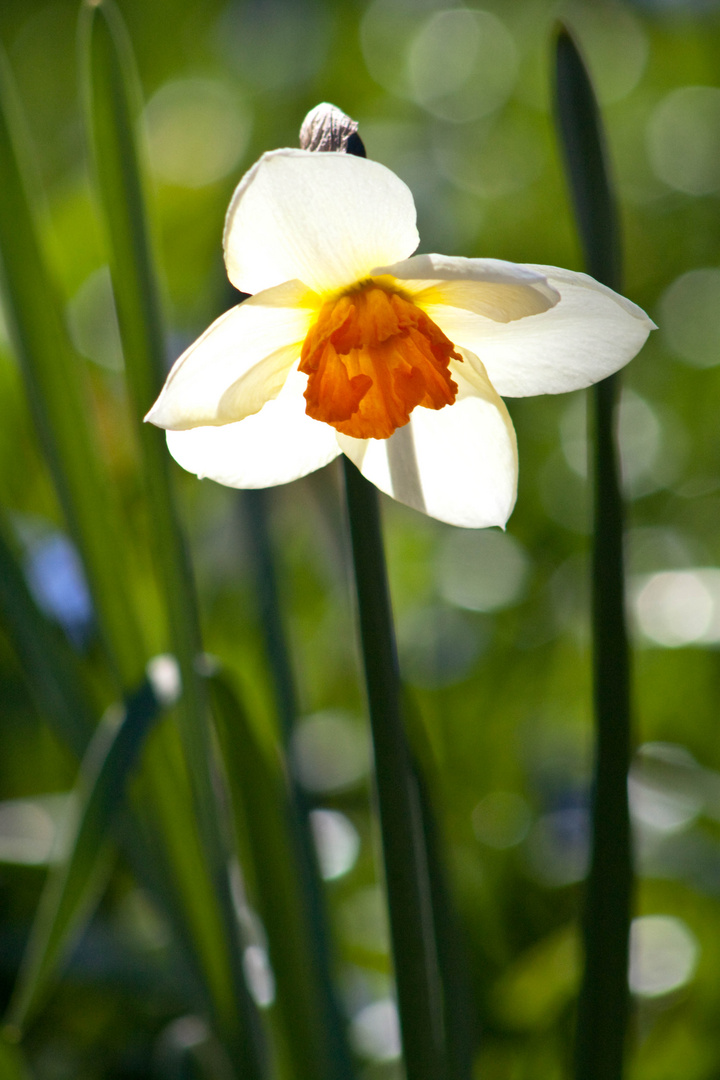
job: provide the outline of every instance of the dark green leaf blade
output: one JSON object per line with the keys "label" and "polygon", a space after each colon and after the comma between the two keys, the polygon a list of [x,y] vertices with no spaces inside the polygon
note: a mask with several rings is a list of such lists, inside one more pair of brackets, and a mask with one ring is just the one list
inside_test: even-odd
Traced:
{"label": "dark green leaf blade", "polygon": [[620,288],[621,250],[617,205],[608,167],[605,140],[595,95],[584,62],[572,36],[564,26],[559,27],[556,46],[556,93],[557,119],[575,213],[580,234],[588,273],[613,289]]}
{"label": "dark green leaf blade", "polygon": [[[340,1080],[353,1074],[351,1053],[332,978],[327,915],[311,824],[307,796],[298,783],[293,769],[287,764],[298,714],[296,690],[283,623],[269,518],[270,493],[262,489],[244,491],[241,495],[252,563],[252,574],[260,611],[262,629],[274,690],[285,764],[283,782],[278,778],[270,784],[279,787],[278,798],[284,808],[277,822],[276,835],[287,848],[282,854],[283,864],[289,868],[296,881],[282,892],[295,895],[295,913],[289,921],[287,914],[274,920],[278,932],[285,925],[292,925],[295,933],[307,939],[312,961],[305,966],[316,1003],[313,1007],[314,1014],[321,1017],[324,1047],[317,1055],[317,1076]],[[240,748],[225,741],[225,762],[233,783],[238,786],[238,798],[242,798],[248,767]],[[274,916],[272,881],[268,880],[264,889]],[[260,836],[254,836],[257,862],[262,849]],[[247,751],[252,759],[259,751],[250,744]],[[252,820],[246,816],[249,834],[254,835]]]}
{"label": "dark green leaf blade", "polygon": [[97,731],[84,758],[76,795],[81,806],[67,857],[58,869],[51,872],[38,911],[8,1014],[10,1029],[22,1030],[36,1012],[63,957],[86,921],[103,886],[112,863],[111,831],[113,820],[123,804],[127,779],[135,765],[148,729],[158,714],[159,704],[150,682],[145,682],[125,706],[111,706]]}
{"label": "dark green leaf blade", "polygon": [[[614,419],[619,376],[613,376],[592,389],[590,415],[593,440],[594,524],[592,583],[592,617],[596,753],[593,790],[591,856],[583,919],[584,969],[578,1006],[575,1063],[577,1080],[620,1080],[624,1073],[630,1011],[628,978],[629,938],[633,884],[633,864],[627,784],[631,745],[630,663],[624,596],[623,509]],[[609,176],[599,112],[588,73],[571,35],[561,26],[557,40],[557,116],[587,269],[603,282],[616,289],[620,286],[621,248],[616,202]]]}
{"label": "dark green leaf blade", "polygon": [[89,423],[90,409],[81,376],[81,368],[67,334],[58,291],[46,268],[23,164],[31,157],[22,137],[23,128],[7,64],[0,51],[0,272],[11,339],[18,357],[38,434],[71,532],[80,550],[94,597],[101,633],[121,683],[129,687],[141,680],[144,662],[141,639],[127,591],[116,587],[124,567],[123,532],[110,497],[111,487],[104,477],[96,449],[97,441]]}
{"label": "dark green leaf blade", "polygon": [[82,79],[98,194],[106,231],[110,266],[126,365],[126,374],[134,425],[140,445],[146,496],[151,511],[153,552],[168,615],[172,650],[180,666],[183,689],[178,716],[199,834],[213,891],[206,926],[218,928],[215,955],[225,959],[233,1006],[232,1015],[224,1008],[223,1035],[231,1042],[239,1073],[254,1078],[264,1074],[264,1053],[259,1019],[245,982],[242,964],[243,948],[228,875],[228,852],[221,830],[219,809],[212,783],[210,731],[205,693],[196,669],[200,637],[192,575],[170,485],[169,460],[163,433],[141,420],[161,387],[164,365],[163,336],[134,129],[139,101],[132,51],[122,19],[111,2],[86,4],[81,24]]}
{"label": "dark green leaf blade", "polygon": [[270,958],[277,985],[277,1007],[287,1047],[292,1053],[292,1074],[300,1080],[340,1080],[354,1076],[345,1031],[338,1012],[328,1001],[323,943],[317,943],[308,910],[297,859],[297,841],[293,834],[294,821],[286,783],[278,759],[274,765],[258,743],[242,707],[225,677],[215,673],[210,680],[215,717],[235,813],[236,827],[247,856],[243,863],[250,867],[259,911],[268,937]]}

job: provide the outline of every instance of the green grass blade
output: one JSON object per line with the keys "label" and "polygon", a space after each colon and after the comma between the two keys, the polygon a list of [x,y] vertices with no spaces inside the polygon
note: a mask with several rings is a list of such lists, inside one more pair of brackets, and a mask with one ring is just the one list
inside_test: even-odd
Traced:
{"label": "green grass blade", "polygon": [[327,999],[325,959],[319,952],[307,905],[297,858],[297,839],[292,835],[296,820],[292,812],[288,786],[278,759],[273,763],[262,750],[232,689],[224,678],[215,674],[211,679],[214,713],[235,812],[236,828],[246,856],[258,908],[268,937],[270,958],[276,981],[278,1015],[292,1060],[291,1071],[296,1080],[347,1080],[354,1075],[345,1032],[337,1009]]}
{"label": "green grass blade", "polygon": [[558,30],[556,50],[556,95],[557,119],[570,186],[571,195],[583,248],[587,272],[611,288],[620,289],[621,257],[620,234],[617,207],[608,169],[605,141],[599,112],[591,82],[578,48],[568,30],[562,27]]}
{"label": "green grass blade", "polygon": [[[192,809],[191,790],[176,728],[166,724],[152,732],[129,804],[124,807],[118,838],[138,878],[160,904],[173,927],[175,936],[200,987],[207,987],[204,1007],[222,1017],[232,1009],[232,991],[228,981],[224,942],[213,917],[215,899]],[[0,608],[28,687],[40,713],[81,760],[94,732],[96,714],[89,696],[83,693],[82,675],[76,657],[60,633],[37,608],[30,595],[8,539],[0,527]]]}
{"label": "green grass blade", "polygon": [[0,1076],[5,1080],[32,1080],[30,1071],[20,1048],[0,1037]]}
{"label": "green grass blade", "polygon": [[462,930],[453,897],[448,867],[447,849],[441,823],[436,813],[434,795],[441,785],[435,759],[415,700],[406,687],[403,697],[403,710],[411,754],[411,763],[417,787],[430,886],[433,922],[442,990],[443,1033],[446,1051],[448,1080],[472,1080],[475,1045],[475,1011],[466,963],[467,950],[464,946]]}
{"label": "green grass blade", "polygon": [[[72,532],[88,573],[101,631],[121,685],[129,691],[143,676],[145,658],[140,634],[126,589],[118,584],[126,581],[124,535],[109,498],[111,486],[101,472],[80,379],[81,370],[71,347],[63,322],[60,299],[47,271],[40,246],[26,177],[29,154],[7,65],[0,54],[0,254],[0,264],[7,321],[21,365],[39,437]],[[195,968],[207,981],[219,1028],[235,1029],[232,983],[223,933],[218,924],[215,881],[208,874],[206,859],[191,809],[191,785],[175,732],[166,726],[148,749],[135,811],[148,820],[146,840],[155,847],[165,899],[176,924],[187,928],[186,951],[196,958]]]}
{"label": "green grass blade", "polygon": [[[164,724],[151,734],[137,782],[119,824],[118,838],[138,879],[156,898],[173,926],[175,937],[199,986],[206,988],[204,1008],[222,1018],[232,1011],[232,990],[228,980],[224,941],[212,914],[215,909],[215,898],[192,810],[192,797],[180,741],[174,727]],[[29,593],[10,544],[0,528],[0,608],[25,677],[26,684],[41,714],[81,760],[95,729],[95,712],[89,696],[83,693],[82,675],[75,655],[55,626],[39,611]]]}
{"label": "green grass blade", "polygon": [[59,868],[51,873],[41,900],[9,1011],[8,1024],[11,1030],[21,1031],[36,1013],[63,958],[85,923],[105,882],[112,863],[113,850],[110,839],[114,818],[123,804],[127,780],[135,765],[148,729],[158,714],[160,706],[150,683],[146,681],[125,706],[111,707],[89,746],[81,767],[81,775],[76,792],[80,809],[67,857]]}
{"label": "green grass blade", "polygon": [[[311,977],[314,984],[312,991],[318,1002],[326,1046],[324,1058],[331,1072],[316,1072],[317,1077],[328,1076],[339,1080],[352,1075],[352,1059],[330,972],[330,953],[323,890],[310,823],[308,801],[291,768],[286,768],[283,801],[286,805],[287,820],[285,827],[290,848],[284,857],[297,875],[298,931],[307,937],[313,956]],[[268,513],[270,493],[261,489],[242,492],[242,502],[248,537],[253,579],[258,599],[266,651],[272,676],[284,753],[287,759],[298,713],[295,685],[283,624]],[[227,747],[226,766],[233,765],[238,771],[233,775],[242,792],[246,768],[241,754]]]}
{"label": "green grass blade", "polygon": [[124,566],[123,534],[110,499],[111,488],[103,475],[89,421],[90,411],[81,380],[81,367],[70,342],[64,322],[62,306],[58,291],[45,266],[23,164],[29,157],[7,64],[0,52],[0,269],[8,327],[21,367],[38,434],[71,531],[82,556],[93,593],[101,633],[120,680],[125,687],[136,685],[142,677],[144,662],[141,639],[126,590],[116,587]]}
{"label": "green grass blade", "polygon": [[259,1020],[244,980],[242,965],[243,949],[227,872],[228,855],[220,828],[220,818],[212,782],[210,732],[205,694],[195,668],[200,649],[200,635],[191,571],[170,487],[169,460],[163,433],[141,421],[160,389],[164,373],[164,348],[155,271],[152,259],[134,128],[139,100],[130,43],[117,9],[109,1],[84,7],[81,29],[82,84],[86,102],[97,189],[107,236],[110,267],[124,353],[132,415],[140,445],[147,500],[151,508],[153,551],[169,619],[171,646],[181,669],[183,694],[178,713],[186,760],[192,764],[189,776],[200,835],[216,897],[208,922],[217,921],[225,944],[226,973],[233,989],[234,1015],[225,1017],[225,1036],[234,1029],[234,1055],[243,1076],[262,1077],[264,1056]]}
{"label": "green grass blade", "polygon": [[343,458],[361,641],[374,750],[374,774],[382,840],[396,983],[407,1080],[441,1080],[446,1074],[442,1027],[442,995],[434,930],[428,868],[417,782],[412,768],[402,722],[397,657],[385,565],[377,491],[347,459]]}
{"label": "green grass blade", "polygon": [[92,734],[95,718],[87,692],[83,692],[83,677],[77,657],[59,629],[51,624],[38,609],[28,589],[24,576],[15,556],[8,529],[0,513],[0,615],[8,629],[22,667],[28,674],[27,684],[40,714],[48,719],[77,756],[81,757]]}
{"label": "green grass blade", "polygon": [[[594,534],[592,580],[592,611],[596,756],[594,777],[591,861],[586,890],[583,930],[585,961],[578,1008],[575,1067],[578,1080],[620,1080],[624,1071],[630,1009],[627,971],[633,883],[633,869],[627,781],[631,747],[630,664],[625,611],[623,541],[623,511],[615,430],[615,407],[619,377],[614,376],[592,389],[591,415],[594,431]],[[620,238],[616,203],[608,173],[601,123],[589,76],[570,34],[562,27],[557,38],[557,116],[587,269],[601,281],[617,289],[620,284]]]}

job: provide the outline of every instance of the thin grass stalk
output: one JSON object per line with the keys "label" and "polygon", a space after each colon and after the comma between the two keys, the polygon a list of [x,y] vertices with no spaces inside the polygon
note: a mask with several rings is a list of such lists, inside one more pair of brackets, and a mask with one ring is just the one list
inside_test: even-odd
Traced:
{"label": "thin grass stalk", "polygon": [[289,1070],[295,1080],[344,1080],[354,1075],[343,1022],[339,1014],[329,1016],[327,998],[314,931],[308,926],[307,903],[298,863],[293,823],[282,759],[276,750],[264,750],[227,676],[217,671],[209,679],[217,728],[226,770],[248,889],[267,933],[268,949],[277,992],[273,1011],[281,1038],[280,1061],[289,1060]]}
{"label": "thin grass stalk", "polygon": [[81,807],[64,861],[50,872],[45,885],[8,1011],[6,1030],[21,1031],[39,1009],[63,959],[85,924],[105,885],[113,864],[115,851],[110,839],[114,822],[123,809],[126,783],[135,766],[148,731],[162,708],[149,678],[123,706],[111,706],[97,730],[84,757],[75,794]]}
{"label": "thin grass stalk", "polygon": [[472,1080],[475,1039],[474,1010],[466,963],[466,951],[463,947],[463,937],[448,878],[448,869],[445,862],[443,836],[434,809],[428,784],[416,761],[414,767],[419,797],[424,840],[427,856],[434,929],[438,961],[442,984],[442,1012],[447,1070],[447,1080]]}
{"label": "thin grass stalk", "polygon": [[[125,532],[97,448],[81,363],[70,344],[58,289],[48,270],[35,217],[39,196],[32,166],[32,155],[10,73],[0,50],[0,265],[4,288],[5,311],[38,435],[64,514],[87,571],[101,638],[118,695],[132,693],[143,677],[147,655],[129,591],[117,585],[128,580]],[[164,844],[157,844],[154,860],[143,859],[145,866],[154,871],[161,864],[166,872],[155,877],[167,903],[175,889],[183,891],[183,915],[201,887],[202,852],[183,826],[181,807],[185,785],[174,749],[174,733],[165,727],[162,746],[148,746],[144,799],[137,799],[136,811],[140,814],[151,804],[154,827],[159,821]],[[33,649],[36,660],[29,674],[36,698],[41,694],[37,684],[53,663],[53,647],[38,655],[37,648],[49,635],[42,633],[31,643],[26,618],[18,643],[23,661],[30,662]],[[66,709],[73,696],[60,705],[54,691],[43,700],[55,722],[63,722],[57,709]],[[69,666],[62,676],[55,672],[45,688],[63,688],[71,671]],[[13,606],[12,589],[2,590],[18,627],[21,613]],[[83,751],[72,725],[63,724],[79,754]],[[145,846],[131,841],[135,830],[126,830],[135,853]],[[175,842],[168,858],[167,842]],[[205,965],[212,973],[219,965]],[[227,963],[223,950],[220,961]]]}
{"label": "thin grass stalk", "polygon": [[0,271],[8,329],[19,363],[35,427],[68,527],[82,557],[92,593],[101,638],[119,691],[135,688],[142,679],[145,661],[142,637],[128,593],[116,587],[125,565],[122,525],[96,449],[97,442],[80,362],[68,337],[59,290],[47,267],[36,218],[38,198],[30,148],[13,82],[4,54],[0,51]]}
{"label": "thin grass stalk", "polygon": [[[124,530],[97,447],[81,364],[70,342],[63,317],[61,298],[46,265],[35,214],[40,197],[32,165],[32,155],[9,70],[0,50],[0,267],[3,276],[5,309],[11,335],[19,359],[38,436],[68,525],[80,552],[92,592],[100,634],[114,679],[116,695],[132,693],[143,677],[147,656],[129,591],[117,586],[128,579]],[[149,844],[155,845],[152,859],[141,857],[145,869],[153,872],[158,891],[176,916],[174,925],[193,924],[198,965],[219,1002],[227,998],[221,975],[227,964],[224,943],[213,951],[207,947],[213,933],[206,916],[198,919],[199,897],[203,892],[214,905],[214,895],[204,876],[204,856],[195,835],[194,821],[185,814],[187,775],[176,749],[176,732],[165,725],[161,739],[151,739],[145,753],[146,765],[142,796],[135,801],[138,820],[148,817],[145,844],[135,842],[135,828],[125,830],[135,856]],[[54,655],[49,649],[29,673],[37,697],[37,684]],[[58,723],[57,700],[46,699]],[[29,660],[26,634],[21,659]],[[54,684],[64,685],[64,677],[55,675]],[[162,841],[155,834],[159,823]],[[176,892],[183,896],[174,904]]]}
{"label": "thin grass stalk", "polygon": [[260,1023],[245,982],[242,966],[243,947],[228,875],[228,851],[221,831],[219,809],[213,787],[208,703],[196,666],[200,650],[200,631],[191,569],[171,490],[168,456],[163,432],[141,421],[162,386],[165,364],[164,341],[156,275],[151,251],[134,129],[138,98],[131,48],[120,16],[112,3],[91,1],[84,13],[85,84],[98,190],[108,235],[111,273],[126,364],[127,382],[140,445],[144,483],[152,513],[154,553],[168,613],[172,647],[181,669],[183,691],[178,713],[199,830],[220,909],[228,948],[227,957],[234,989],[234,1017],[227,1017],[226,1037],[235,1029],[234,1048],[238,1073],[247,1079],[263,1077],[265,1070]]}
{"label": "thin grass stalk", "polygon": [[[592,583],[593,691],[596,731],[590,868],[586,888],[583,921],[584,968],[578,1005],[575,1056],[576,1080],[621,1080],[624,1071],[630,1016],[628,977],[629,939],[633,886],[633,861],[627,785],[631,748],[630,662],[625,610],[623,540],[623,509],[616,430],[616,404],[619,382],[617,374],[592,388],[590,401],[591,445],[594,504]],[[557,118],[576,215],[588,272],[614,289],[620,288],[621,245],[616,202],[606,163],[605,147],[599,112],[586,68],[571,35],[561,26],[557,39]]]}
{"label": "thin grass stalk", "polygon": [[328,938],[326,913],[318,864],[310,824],[308,799],[296,779],[292,763],[291,739],[297,721],[298,711],[296,688],[283,624],[268,516],[268,494],[263,488],[242,492],[242,504],[246,514],[246,525],[266,652],[270,666],[285,758],[289,765],[286,774],[286,795],[288,803],[288,829],[295,859],[306,925],[312,946],[315,986],[326,1044],[325,1058],[328,1080],[346,1080],[354,1075],[351,1053],[347,1042],[346,1027],[339,1008],[331,976],[330,944]]}
{"label": "thin grass stalk", "polygon": [[[208,994],[203,994],[205,972],[197,950],[188,945],[194,937],[177,878],[179,868],[197,884],[200,852],[187,868],[189,851],[195,851],[194,836],[185,826],[183,791],[179,788],[175,770],[169,776],[165,755],[148,754],[144,756],[155,765],[151,773],[146,767],[144,781],[121,811],[115,832],[137,878],[159,902],[171,922],[175,938],[182,953],[183,972],[191,976],[190,993],[195,994],[198,1008],[206,1012],[211,1004]],[[0,612],[13,644],[30,694],[38,710],[79,760],[83,757],[96,727],[97,705],[85,681],[76,655],[60,631],[37,607],[28,589],[13,549],[8,530],[0,513]],[[167,725],[149,738],[168,751],[167,734],[175,734]],[[182,848],[182,861],[169,852],[167,841],[174,834]],[[169,829],[168,812],[158,829],[157,809],[171,807],[173,830]]]}
{"label": "thin grass stalk", "polygon": [[374,777],[381,833],[398,1004],[407,1080],[441,1080],[447,1075],[443,1050],[442,999],[420,799],[403,728],[398,663],[383,546],[377,491],[345,456],[343,462],[361,642],[374,751]]}
{"label": "thin grass stalk", "polygon": [[473,998],[467,966],[467,948],[453,896],[442,823],[436,811],[434,795],[441,787],[436,760],[415,698],[408,687],[404,687],[402,700],[404,721],[409,743],[411,764],[416,781],[427,862],[436,948],[442,989],[442,1011],[444,1040],[447,1063],[447,1080],[472,1080],[475,1045],[477,1036]]}

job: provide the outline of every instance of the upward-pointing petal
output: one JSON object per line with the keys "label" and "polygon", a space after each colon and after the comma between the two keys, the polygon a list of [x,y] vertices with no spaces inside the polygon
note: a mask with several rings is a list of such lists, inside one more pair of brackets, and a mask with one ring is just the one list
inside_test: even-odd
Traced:
{"label": "upward-pointing petal", "polygon": [[341,153],[318,153],[284,148],[264,155],[239,183],[227,213],[224,237],[225,259],[229,278],[239,290],[252,293],[297,278],[319,292],[332,291],[366,277],[374,266],[409,256],[419,244],[414,203],[410,190],[396,175],[379,163]]}

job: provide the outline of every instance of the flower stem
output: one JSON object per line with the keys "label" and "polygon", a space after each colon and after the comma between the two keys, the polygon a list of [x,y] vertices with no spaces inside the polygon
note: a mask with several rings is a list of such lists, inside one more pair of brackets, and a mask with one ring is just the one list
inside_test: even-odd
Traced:
{"label": "flower stem", "polygon": [[[623,509],[615,428],[618,377],[613,375],[592,390],[590,418],[593,429],[594,530],[592,564],[593,697],[596,722],[596,748],[592,811],[592,847],[583,921],[584,970],[578,1006],[575,1058],[576,1080],[622,1080],[630,1014],[630,1001],[627,975],[633,884],[633,865],[627,782],[631,745],[630,664],[625,612],[623,549]],[[617,290],[620,276],[620,242],[616,203],[607,170],[601,122],[590,81],[574,41],[563,27],[557,39],[557,115],[570,183],[588,271],[602,282]]]}
{"label": "flower stem", "polygon": [[374,750],[374,775],[382,842],[397,993],[407,1080],[440,1080],[444,1075],[440,981],[432,921],[432,907],[419,794],[409,755],[402,719],[397,656],[381,532],[380,514],[376,490],[347,458],[343,458],[346,492],[365,677]]}

